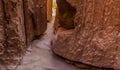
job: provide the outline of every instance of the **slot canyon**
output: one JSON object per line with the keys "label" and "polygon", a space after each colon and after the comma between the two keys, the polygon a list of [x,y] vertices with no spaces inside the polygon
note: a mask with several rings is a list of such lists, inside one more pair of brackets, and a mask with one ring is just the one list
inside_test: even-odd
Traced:
{"label": "slot canyon", "polygon": [[120,26],[120,0],[0,0],[0,70],[120,70]]}

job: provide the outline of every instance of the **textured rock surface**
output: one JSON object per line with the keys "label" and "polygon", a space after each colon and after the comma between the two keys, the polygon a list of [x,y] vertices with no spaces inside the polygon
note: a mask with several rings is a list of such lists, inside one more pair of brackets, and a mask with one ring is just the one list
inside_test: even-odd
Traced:
{"label": "textured rock surface", "polygon": [[24,0],[24,7],[25,13],[24,11],[25,15],[25,26],[26,30],[27,44],[29,45],[32,40],[33,40],[35,36],[39,36],[43,34],[45,31],[47,27],[47,12],[46,8],[47,4],[46,6],[47,3],[46,0]]}
{"label": "textured rock surface", "polygon": [[34,28],[35,28],[34,24],[35,25],[34,10],[34,5],[33,0],[24,0],[24,11],[25,9],[24,13],[25,17],[24,15],[24,20],[27,20],[23,22],[25,22],[25,27],[26,37],[26,41],[27,45],[31,45],[30,44],[33,39],[35,35]]}
{"label": "textured rock surface", "polygon": [[3,6],[2,1],[0,0],[0,54],[3,54],[4,50],[3,51],[5,39],[3,38],[5,38],[4,33],[5,33],[4,30],[4,19]]}
{"label": "textured rock surface", "polygon": [[46,14],[47,14],[45,8],[46,10],[46,0],[36,0],[38,1],[32,0],[24,0],[24,3],[23,0],[0,0],[0,70],[14,70],[16,67],[20,62],[26,50],[26,46],[30,44],[30,43],[37,34],[37,36],[43,34],[45,31],[47,26],[46,19],[47,21]]}
{"label": "textured rock surface", "polygon": [[35,30],[35,35],[38,36],[44,33],[47,28],[47,7],[46,3],[47,5],[47,0],[34,0],[35,8],[35,14],[34,12],[35,16],[35,28],[34,26]]}
{"label": "textured rock surface", "polygon": [[61,31],[61,34],[59,30],[56,35],[57,35],[53,46],[53,51],[57,54],[63,57],[73,61],[80,62],[94,66],[99,67],[111,68],[118,69],[120,70],[120,44],[120,31],[119,33],[120,27],[120,14],[119,16],[120,8],[120,1],[118,0],[79,0],[77,7],[77,13],[74,21],[76,25],[75,29],[69,33],[65,32],[66,30]]}
{"label": "textured rock surface", "polygon": [[25,36],[24,25],[24,21],[23,6],[23,2],[20,0],[14,0],[16,1],[8,0],[4,0],[2,1],[3,7],[4,19],[5,23],[4,24],[4,29],[3,27],[4,31],[4,37],[5,35],[4,40],[5,38],[4,46],[4,51],[0,58],[3,62],[3,64],[8,64],[12,65],[13,64],[17,64],[23,54],[24,50],[23,48],[25,47]]}

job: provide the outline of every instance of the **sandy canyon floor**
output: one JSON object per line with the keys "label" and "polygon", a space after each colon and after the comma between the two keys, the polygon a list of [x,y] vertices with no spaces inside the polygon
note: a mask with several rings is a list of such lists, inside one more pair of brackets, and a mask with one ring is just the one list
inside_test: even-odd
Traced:
{"label": "sandy canyon floor", "polygon": [[74,66],[64,62],[65,61],[61,59],[53,54],[51,48],[51,41],[54,35],[53,34],[53,26],[54,20],[52,20],[52,21],[48,23],[48,29],[46,31],[44,36],[38,40],[35,40],[32,44],[30,48],[27,50],[29,50],[23,58],[22,63],[20,66],[18,66],[17,70],[80,70],[80,69]]}

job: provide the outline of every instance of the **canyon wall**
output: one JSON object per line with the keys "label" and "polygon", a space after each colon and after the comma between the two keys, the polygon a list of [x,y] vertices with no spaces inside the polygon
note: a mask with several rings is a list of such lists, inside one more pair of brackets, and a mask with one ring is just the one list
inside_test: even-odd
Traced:
{"label": "canyon wall", "polygon": [[53,0],[47,0],[47,21],[49,21],[49,23],[52,19],[52,6]]}
{"label": "canyon wall", "polygon": [[47,5],[47,0],[24,0],[24,16],[25,22],[23,23],[25,23],[26,37],[28,46],[34,38],[38,38],[39,37],[44,33],[47,28],[47,11],[46,13],[47,9],[46,10],[47,6],[46,3]]}
{"label": "canyon wall", "polygon": [[[55,26],[58,25],[57,30],[55,34],[56,35],[53,42],[53,46],[52,48],[54,53],[67,59],[71,61],[73,61],[73,63],[77,63],[78,65],[78,67],[81,63],[89,65],[92,67],[93,66],[101,68],[109,68],[116,69],[120,70],[120,48],[120,31],[119,33],[120,27],[120,1],[118,0],[73,0],[64,0],[68,3],[63,2],[63,0],[59,0],[57,0],[58,6],[58,15],[61,15],[56,17],[57,22],[57,24],[55,20]],[[63,14],[60,13],[64,13],[67,12],[68,15],[71,15],[70,12],[74,13],[76,15],[69,16],[65,15],[68,18],[73,18],[68,20],[71,21],[72,21],[72,27],[76,27],[75,28],[67,29],[66,28],[70,27],[65,24],[71,25],[71,23],[68,23],[66,22],[67,20],[63,18],[60,18],[60,16],[64,16]],[[70,7],[69,7],[71,11],[62,11],[59,8],[63,9],[67,7],[63,5],[72,6]],[[73,6],[76,10],[76,12],[72,11],[73,8]],[[64,20],[62,23],[61,20]],[[60,5],[62,2],[62,6]],[[77,2],[74,2],[75,1]]]}
{"label": "canyon wall", "polygon": [[0,0],[0,70],[14,70],[15,67],[20,64],[22,57],[25,53],[27,48],[30,43],[34,38],[35,36],[39,36],[44,33],[47,27],[47,21],[46,14],[47,16],[46,9],[46,0],[14,0]]}

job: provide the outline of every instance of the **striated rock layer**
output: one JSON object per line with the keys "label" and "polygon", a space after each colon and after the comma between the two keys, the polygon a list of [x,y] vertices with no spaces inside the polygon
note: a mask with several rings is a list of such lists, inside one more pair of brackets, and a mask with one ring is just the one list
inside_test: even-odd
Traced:
{"label": "striated rock layer", "polygon": [[[69,30],[65,30],[60,28],[59,27],[53,44],[53,48],[54,53],[72,61],[79,62],[90,65],[98,67],[109,68],[117,69],[120,70],[120,30],[119,32],[120,28],[120,0],[79,0],[76,5],[77,12],[75,17],[74,19],[75,29]],[[62,7],[58,5],[58,6],[62,8]],[[59,23],[57,24],[61,24],[63,23]],[[68,0],[66,1],[69,1],[70,4],[70,1]],[[57,0],[60,1],[62,0]],[[59,12],[60,14],[60,11]]]}

